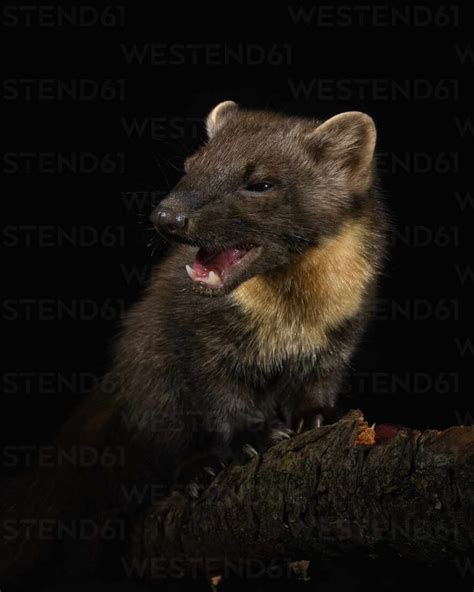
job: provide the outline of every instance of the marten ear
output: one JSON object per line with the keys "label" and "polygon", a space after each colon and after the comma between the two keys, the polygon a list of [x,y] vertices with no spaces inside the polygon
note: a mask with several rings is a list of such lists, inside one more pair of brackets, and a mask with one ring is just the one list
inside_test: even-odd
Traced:
{"label": "marten ear", "polygon": [[215,134],[217,130],[221,128],[226,121],[236,113],[234,112],[238,109],[238,105],[233,101],[229,101],[220,102],[209,114],[206,121],[206,125],[208,137],[211,138]]}
{"label": "marten ear", "polygon": [[376,140],[376,129],[373,119],[365,113],[359,112],[345,112],[331,118],[320,125],[311,133],[307,137],[311,144],[313,153],[319,162],[324,162],[330,170],[345,177],[353,190],[365,190],[369,188],[373,179],[373,159]]}

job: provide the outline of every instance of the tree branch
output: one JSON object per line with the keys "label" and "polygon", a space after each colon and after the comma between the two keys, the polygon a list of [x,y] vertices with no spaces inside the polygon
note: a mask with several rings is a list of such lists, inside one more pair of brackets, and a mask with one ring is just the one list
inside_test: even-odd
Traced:
{"label": "tree branch", "polygon": [[384,443],[377,444],[374,430],[369,427],[359,411],[352,411],[337,423],[304,433],[279,444],[244,466],[229,467],[218,475],[199,500],[191,502],[177,493],[149,507],[135,525],[126,563],[140,568],[146,577],[187,574],[198,568],[213,574],[222,573],[228,563],[257,560],[262,562],[298,560],[320,554],[332,554],[358,550],[371,555],[390,550],[404,557],[424,561],[433,561],[472,550],[474,543],[474,427],[455,427],[442,431],[401,431]]}

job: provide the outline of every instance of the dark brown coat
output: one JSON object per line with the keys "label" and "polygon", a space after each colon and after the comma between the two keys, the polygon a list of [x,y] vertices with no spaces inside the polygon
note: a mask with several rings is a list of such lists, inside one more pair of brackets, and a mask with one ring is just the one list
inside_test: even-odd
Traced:
{"label": "dark brown coat", "polygon": [[[217,471],[220,462],[252,455],[294,430],[313,427],[317,417],[335,406],[338,388],[371,310],[377,276],[384,250],[385,217],[374,187],[375,128],[371,117],[361,113],[344,113],[324,122],[242,109],[227,101],[212,111],[207,120],[209,142],[185,163],[186,174],[152,216],[160,231],[177,243],[154,272],[143,298],[129,312],[115,350],[113,366],[100,391],[91,395],[63,429],[56,446],[67,447],[79,442],[98,447],[117,446],[123,451],[122,464],[112,469],[71,467],[47,471],[41,468],[26,478],[6,516],[43,516],[64,520],[72,516],[130,520],[141,503],[130,503],[128,494],[134,486],[190,484],[193,496],[203,484],[202,476]],[[219,252],[236,247],[255,248],[248,264],[230,270],[227,280],[216,289],[191,280],[185,269],[202,251]],[[21,528],[1,560],[3,573],[14,575],[26,571],[38,560],[51,560],[57,546],[43,541],[24,542]],[[63,545],[59,562],[73,562],[82,553]],[[166,220],[186,220],[185,226],[160,226],[164,211]]]}

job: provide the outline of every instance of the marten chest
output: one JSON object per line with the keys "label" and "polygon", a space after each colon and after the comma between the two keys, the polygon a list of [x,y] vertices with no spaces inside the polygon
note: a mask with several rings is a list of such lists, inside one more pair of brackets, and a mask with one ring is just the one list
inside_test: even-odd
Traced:
{"label": "marten chest", "polygon": [[364,226],[359,223],[353,223],[344,227],[341,233],[324,242],[321,246],[311,249],[287,267],[266,275],[255,276],[237,288],[232,296],[243,316],[247,336],[247,343],[243,356],[247,363],[258,365],[262,370],[271,372],[289,365],[316,363],[318,357],[332,349],[331,333],[359,312],[363,304],[367,288],[373,277],[373,267],[364,251]]}

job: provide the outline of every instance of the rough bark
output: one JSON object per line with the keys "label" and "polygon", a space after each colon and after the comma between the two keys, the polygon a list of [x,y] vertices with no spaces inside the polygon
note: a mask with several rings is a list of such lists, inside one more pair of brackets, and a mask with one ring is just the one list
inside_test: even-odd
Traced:
{"label": "rough bark", "polygon": [[191,502],[177,493],[148,508],[135,526],[126,563],[149,577],[186,574],[200,568],[210,574],[223,573],[229,565],[262,562],[301,560],[315,555],[362,551],[369,555],[392,551],[404,557],[429,562],[472,551],[474,543],[474,427],[455,427],[442,431],[401,431],[383,443],[377,443],[374,430],[369,427],[359,411],[352,411],[337,423],[304,433],[279,444],[244,466],[229,467],[218,475],[199,500]]}

